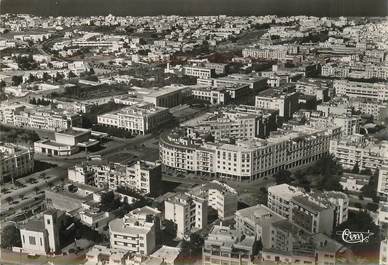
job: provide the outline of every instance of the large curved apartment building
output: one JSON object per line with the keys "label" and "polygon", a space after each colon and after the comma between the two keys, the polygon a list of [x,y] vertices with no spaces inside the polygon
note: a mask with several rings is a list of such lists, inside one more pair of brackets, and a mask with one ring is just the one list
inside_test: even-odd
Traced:
{"label": "large curved apartment building", "polygon": [[323,156],[329,153],[330,140],[339,138],[341,131],[340,127],[316,128],[309,126],[296,126],[289,130],[280,130],[273,132],[269,138],[265,139],[253,138],[239,139],[232,143],[228,143],[220,141],[216,142],[206,142],[206,138],[184,127],[175,130],[168,134],[160,136],[160,159],[164,169],[172,169],[185,172],[190,172],[207,175],[214,178],[248,182],[268,176],[270,176],[283,169],[292,169],[307,165],[317,160]]}

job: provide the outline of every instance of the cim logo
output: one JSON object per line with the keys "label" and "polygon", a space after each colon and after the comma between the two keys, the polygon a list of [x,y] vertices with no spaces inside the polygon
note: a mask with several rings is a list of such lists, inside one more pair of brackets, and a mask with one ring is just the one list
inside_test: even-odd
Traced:
{"label": "cim logo", "polygon": [[343,230],[345,231],[337,231],[336,234],[342,236],[342,240],[347,243],[353,244],[360,243],[367,243],[372,235],[374,235],[375,234],[369,231],[369,230],[366,232],[357,232],[351,231],[348,229]]}

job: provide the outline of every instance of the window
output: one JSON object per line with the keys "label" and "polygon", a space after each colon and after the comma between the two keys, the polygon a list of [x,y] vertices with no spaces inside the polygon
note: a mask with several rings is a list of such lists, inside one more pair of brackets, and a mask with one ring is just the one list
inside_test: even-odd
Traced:
{"label": "window", "polygon": [[47,224],[50,225],[50,219],[47,219]]}
{"label": "window", "polygon": [[29,236],[29,244],[32,245],[36,245],[36,242],[35,237]]}

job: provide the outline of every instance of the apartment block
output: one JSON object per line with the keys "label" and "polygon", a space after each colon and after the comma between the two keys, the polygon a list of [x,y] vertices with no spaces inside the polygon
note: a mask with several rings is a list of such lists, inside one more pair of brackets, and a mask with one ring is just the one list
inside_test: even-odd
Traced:
{"label": "apartment block", "polygon": [[357,163],[360,170],[369,169],[374,172],[380,168],[384,164],[388,163],[388,141],[379,141],[372,138],[367,138],[366,136],[360,135],[355,134],[338,139],[334,140],[334,138],[330,143],[330,153],[334,155],[339,161],[344,168],[352,169],[356,163]]}
{"label": "apartment block", "polygon": [[163,168],[205,174],[213,178],[226,179],[237,181],[252,181],[263,177],[272,175],[282,169],[290,169],[309,164],[328,154],[330,140],[340,137],[340,127],[328,127],[319,129],[306,126],[299,126],[290,130],[280,130],[271,133],[270,137],[266,139],[252,138],[248,138],[236,139],[235,143],[221,142],[209,142],[194,133],[187,134],[186,128],[181,128],[174,130],[171,134],[162,135],[160,139],[160,158]]}
{"label": "apartment block", "polygon": [[286,184],[278,185],[272,186],[268,188],[268,207],[276,213],[288,219],[292,219],[293,207],[291,203],[291,199],[296,196],[303,195],[305,190]]}
{"label": "apartment block", "polygon": [[378,119],[381,118],[384,112],[388,108],[388,104],[385,105],[378,101],[374,100],[367,99],[361,98],[352,98],[350,102],[351,106],[353,107],[355,111],[358,111],[363,114],[367,114],[372,115],[374,119]]}
{"label": "apartment block", "polygon": [[142,194],[147,194],[154,195],[159,194],[160,190],[161,176],[161,166],[159,163],[142,160],[137,161],[133,161],[126,164],[116,163],[109,163],[105,161],[92,161],[85,164],[81,164],[68,169],[68,176],[70,180],[76,183],[87,184],[92,184],[98,187],[106,187],[112,190],[116,190],[119,187],[126,187],[134,190]]}
{"label": "apartment block", "polygon": [[318,201],[311,200],[311,197],[304,195],[299,195],[291,198],[292,210],[292,217],[290,220],[292,223],[297,225],[307,231],[311,233],[323,233],[331,236],[333,230],[335,209],[331,205],[323,204]]}
{"label": "apartment block", "polygon": [[381,166],[379,170],[379,176],[378,180],[377,191],[379,195],[385,198],[388,198],[388,164],[385,164]]}
{"label": "apartment block", "polygon": [[289,220],[310,233],[323,233],[330,235],[334,225],[336,226],[347,221],[348,217],[349,203],[349,199],[346,194],[339,192],[312,192],[308,194],[301,189],[285,184],[273,186],[268,188],[268,206],[271,210]]}
{"label": "apartment block", "polygon": [[220,140],[228,138],[238,139],[245,138],[252,138],[257,137],[264,138],[270,135],[270,132],[276,130],[277,126],[276,120],[277,116],[277,111],[268,111],[257,109],[251,106],[240,106],[237,108],[224,108],[214,112],[206,114],[203,118],[195,119],[184,123],[185,126],[194,128],[192,130],[200,134],[206,134],[210,133],[216,140]]}
{"label": "apartment block", "polygon": [[215,69],[205,68],[207,67],[191,66],[185,66],[183,69],[183,73],[184,75],[193,76],[199,78],[205,78],[203,79],[211,78],[215,76]]}
{"label": "apartment block", "polygon": [[335,80],[333,84],[334,89],[337,96],[346,96],[352,98],[359,98],[375,100],[381,102],[388,101],[388,85],[384,83],[375,83],[357,82],[345,80]]}
{"label": "apartment block", "polygon": [[237,231],[221,224],[222,225],[215,225],[210,232],[208,236],[205,240],[202,252],[202,264],[205,265],[219,264],[232,265],[251,265],[253,260],[253,255],[257,254],[255,247],[255,238],[250,236],[239,237]]}
{"label": "apartment block", "polygon": [[28,148],[23,146],[16,145],[9,143],[4,143],[0,142],[0,183],[7,182],[23,176],[33,172],[34,168],[34,152]]}
{"label": "apartment block", "polygon": [[231,100],[231,98],[229,94],[226,89],[221,88],[203,87],[199,87],[192,89],[192,94],[193,98],[200,100],[202,100],[208,102],[213,105],[224,105],[228,104]]}
{"label": "apartment block", "polygon": [[291,118],[293,113],[297,111],[299,107],[298,100],[298,94],[294,92],[286,93],[281,92],[276,90],[271,90],[273,91],[262,93],[255,97],[255,107],[270,110],[279,110],[279,116],[287,120],[287,119]]}
{"label": "apartment block", "polygon": [[198,78],[197,80],[197,84],[199,85],[215,87],[223,87],[238,86],[245,85],[249,86],[250,89],[258,90],[262,90],[266,88],[267,80],[267,78],[262,77],[256,74],[231,74],[229,75],[224,77],[212,78]]}
{"label": "apartment block", "polygon": [[296,91],[305,95],[315,96],[316,100],[322,102],[326,102],[329,98],[329,86],[327,82],[319,81],[321,80],[307,79],[301,79],[303,80],[298,80],[296,84]]}
{"label": "apartment block", "polygon": [[196,196],[192,194],[188,193],[179,193],[171,197],[167,198],[164,203],[165,219],[171,221],[175,223],[177,227],[177,238],[183,239],[190,235],[192,231],[203,229],[207,226],[208,216],[208,199],[204,196]]}
{"label": "apartment block", "polygon": [[82,122],[82,118],[81,115],[72,113],[62,112],[53,111],[49,109],[33,107],[35,108],[26,108],[25,106],[17,105],[7,105],[0,108],[0,123],[12,125],[18,127],[25,127],[55,131],[65,130],[74,126],[81,126]]}
{"label": "apartment block", "polygon": [[212,207],[213,209],[217,211],[219,219],[224,220],[233,217],[237,209],[238,199],[238,194],[236,190],[224,183],[222,183],[216,180],[210,182],[193,188],[193,189],[188,192],[198,197],[202,197],[206,198],[208,202],[208,206]]}
{"label": "apartment block", "polygon": [[156,234],[160,224],[160,213],[158,210],[145,206],[145,207],[136,209],[127,214],[121,219],[112,220],[109,224],[110,247],[114,248],[126,250],[134,254],[144,255],[146,256],[151,254],[155,250],[156,244]]}

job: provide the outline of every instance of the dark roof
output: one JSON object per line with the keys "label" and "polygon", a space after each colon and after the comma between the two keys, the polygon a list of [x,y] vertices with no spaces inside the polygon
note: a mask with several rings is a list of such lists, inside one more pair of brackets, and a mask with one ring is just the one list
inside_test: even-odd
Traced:
{"label": "dark roof", "polygon": [[30,220],[24,227],[25,230],[33,231],[38,232],[44,232],[45,230],[44,221],[41,219],[37,220]]}

